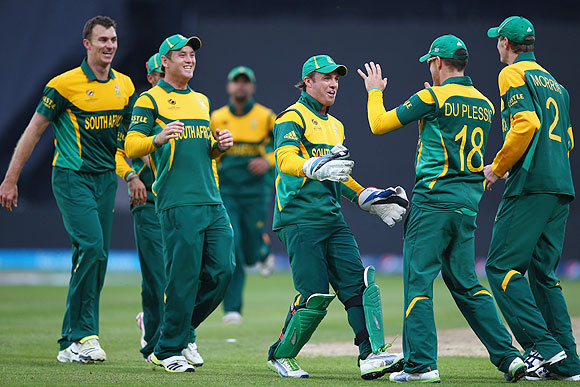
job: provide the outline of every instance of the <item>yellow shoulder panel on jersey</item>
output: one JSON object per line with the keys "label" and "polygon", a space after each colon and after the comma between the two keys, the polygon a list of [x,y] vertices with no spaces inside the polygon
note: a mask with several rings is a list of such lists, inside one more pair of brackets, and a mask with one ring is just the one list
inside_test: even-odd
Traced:
{"label": "yellow shoulder panel on jersey", "polygon": [[153,109],[155,108],[151,99],[149,96],[142,94],[141,95],[135,103],[134,107],[140,107],[149,109]]}
{"label": "yellow shoulder panel on jersey", "polygon": [[505,67],[499,74],[498,77],[498,81],[500,96],[505,95],[510,88],[523,86],[525,83],[524,73],[524,69],[516,64]]}
{"label": "yellow shoulder panel on jersey", "polygon": [[435,102],[431,93],[426,89],[423,89],[416,93],[417,95],[421,100],[423,102],[427,104],[434,104]]}
{"label": "yellow shoulder panel on jersey", "polygon": [[299,114],[295,111],[288,111],[281,113],[276,119],[275,124],[279,124],[287,122],[294,122],[298,124],[298,125],[302,127],[303,126],[303,122]]}
{"label": "yellow shoulder panel on jersey", "polygon": [[89,112],[93,112],[109,110],[123,110],[134,91],[134,87],[130,79],[121,73],[115,72],[116,78],[112,78],[107,82],[103,82],[89,81],[80,67],[66,72],[52,79],[46,86],[56,89],[65,99],[80,109]]}

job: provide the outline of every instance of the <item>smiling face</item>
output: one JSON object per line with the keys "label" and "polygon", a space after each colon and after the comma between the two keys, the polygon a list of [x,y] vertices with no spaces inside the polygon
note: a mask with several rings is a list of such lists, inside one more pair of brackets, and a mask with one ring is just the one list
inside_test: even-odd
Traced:
{"label": "smiling face", "polygon": [[115,29],[113,27],[107,28],[97,24],[93,28],[90,39],[84,39],[83,43],[87,51],[87,61],[100,67],[106,67],[111,65],[117,49],[117,37]]}
{"label": "smiling face", "polygon": [[323,73],[315,72],[303,79],[306,86],[306,92],[324,106],[328,107],[333,105],[335,101],[337,90],[338,92],[338,84],[339,74],[337,70],[330,73]]}
{"label": "smiling face", "polygon": [[161,56],[162,62],[165,69],[165,76],[166,80],[170,79],[179,81],[180,83],[189,81],[193,76],[196,64],[195,52],[191,46],[187,45],[180,49],[169,52],[168,56]]}

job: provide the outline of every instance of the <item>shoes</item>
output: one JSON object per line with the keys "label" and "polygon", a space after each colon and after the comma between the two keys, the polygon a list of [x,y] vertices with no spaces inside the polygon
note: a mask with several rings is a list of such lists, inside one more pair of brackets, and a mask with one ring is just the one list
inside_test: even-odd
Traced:
{"label": "shoes", "polygon": [[57,356],[57,360],[60,362],[64,363],[75,362],[80,362],[79,357],[79,346],[78,342],[74,342],[76,343],[73,343],[68,347],[63,350],[60,350]]}
{"label": "shoes", "polygon": [[390,374],[389,380],[393,382],[414,382],[437,383],[441,383],[438,370],[431,371],[422,373],[415,373],[411,374],[403,371]]}
{"label": "shoes", "polygon": [[371,353],[366,359],[359,361],[361,373],[361,377],[366,380],[376,379],[388,373],[402,370],[404,365],[404,357],[402,353],[390,353],[383,351],[376,353]]}
{"label": "shoes", "polygon": [[541,366],[536,370],[532,372],[528,372],[528,373],[525,377],[526,380],[535,381],[551,380],[574,381],[580,381],[580,374],[575,375],[571,376],[565,376],[554,373],[550,371],[545,367]]}
{"label": "shoes", "polygon": [[274,272],[275,266],[275,258],[274,254],[269,254],[266,259],[262,262],[258,262],[257,267],[259,272],[262,277],[266,277],[270,276]]}
{"label": "shoes", "polygon": [[504,373],[505,378],[507,382],[516,382],[520,379],[526,375],[527,369],[526,365],[520,357],[516,357],[510,364],[508,373]]}
{"label": "shoes", "polygon": [[557,363],[567,358],[566,352],[562,351],[558,353],[551,358],[547,360],[543,358],[539,352],[535,350],[532,350],[525,360],[525,365],[526,363],[528,373],[531,373],[535,371],[540,367],[546,365],[552,365]]}
{"label": "shoes", "polygon": [[136,321],[138,326],[141,331],[141,335],[140,342],[141,348],[143,348],[147,345],[147,341],[145,339],[145,330],[143,318],[144,315],[143,312],[139,312],[137,316],[136,317]]}
{"label": "shoes", "polygon": [[70,362],[77,363],[91,363],[97,361],[101,362],[106,360],[106,354],[100,346],[98,336],[93,335],[82,338],[80,341],[73,343],[68,347],[58,352],[57,359],[59,362],[66,363]]}
{"label": "shoes", "polygon": [[283,377],[303,378],[307,378],[310,376],[306,371],[302,370],[295,358],[281,358],[279,359],[273,359],[268,361],[267,364],[270,369],[278,374]]}
{"label": "shoes", "polygon": [[95,335],[85,337],[78,342],[80,346],[78,350],[79,356],[79,362],[86,363],[91,363],[97,361],[101,362],[106,360],[106,354],[99,344],[99,338]]}
{"label": "shoes", "polygon": [[189,372],[194,372],[195,368],[191,365],[188,362],[184,356],[172,356],[168,358],[159,360],[153,352],[150,356],[151,362],[156,365],[161,366],[167,371],[172,373]]}
{"label": "shoes", "polygon": [[238,312],[232,311],[234,312],[226,312],[222,320],[223,323],[226,324],[240,325],[242,322],[242,315]]}
{"label": "shoes", "polygon": [[195,343],[189,343],[186,348],[182,349],[182,354],[186,359],[189,363],[196,367],[200,367],[204,364],[204,360],[203,359],[197,350],[197,344]]}

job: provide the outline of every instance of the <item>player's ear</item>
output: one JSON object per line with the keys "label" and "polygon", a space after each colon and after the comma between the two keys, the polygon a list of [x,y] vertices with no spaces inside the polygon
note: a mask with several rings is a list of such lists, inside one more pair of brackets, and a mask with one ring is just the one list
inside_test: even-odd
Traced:
{"label": "player's ear", "polygon": [[84,45],[85,49],[89,49],[90,43],[91,42],[87,39],[83,39],[83,47]]}

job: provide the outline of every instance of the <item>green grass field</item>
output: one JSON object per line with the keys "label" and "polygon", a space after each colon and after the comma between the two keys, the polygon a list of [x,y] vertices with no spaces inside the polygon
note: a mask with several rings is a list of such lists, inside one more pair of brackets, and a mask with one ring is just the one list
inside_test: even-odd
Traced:
{"label": "green grass field", "polygon": [[[372,383],[389,383],[387,376],[371,382],[361,380],[355,357],[299,357],[302,367],[310,373],[311,379],[295,380],[282,379],[267,369],[265,363],[267,349],[279,334],[288,307],[294,295],[290,274],[278,274],[266,279],[253,275],[249,275],[245,297],[244,323],[240,326],[226,326],[221,323],[222,312],[219,308],[198,330],[198,346],[206,363],[192,374],[171,374],[144,362],[138,350],[139,334],[134,317],[140,310],[140,276],[132,274],[114,274],[109,276],[101,297],[101,343],[107,354],[107,361],[101,364],[61,364],[56,361],[61,320],[64,309],[67,288],[63,286],[0,286],[0,386],[27,385],[43,386],[89,384],[94,385],[160,385],[187,384],[252,386],[301,384],[315,386],[360,385]],[[440,357],[439,365],[442,382],[448,385],[471,385],[494,386],[504,382],[503,376],[486,358]],[[379,276],[377,280],[382,292],[386,335],[399,335],[402,323],[402,280],[398,277]],[[352,341],[353,335],[346,321],[346,315],[341,304],[335,301],[310,342]],[[438,329],[466,327],[466,323],[460,315],[442,281],[437,279],[435,293],[435,310]],[[562,282],[572,316],[580,316],[580,282]],[[541,382],[541,386],[560,385],[564,382]],[[235,338],[235,343],[226,341]]]}

